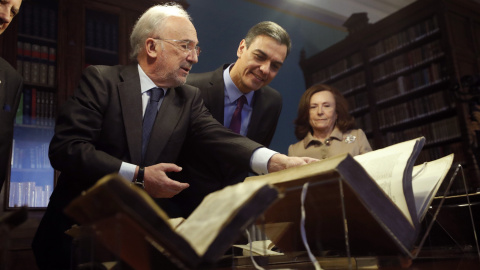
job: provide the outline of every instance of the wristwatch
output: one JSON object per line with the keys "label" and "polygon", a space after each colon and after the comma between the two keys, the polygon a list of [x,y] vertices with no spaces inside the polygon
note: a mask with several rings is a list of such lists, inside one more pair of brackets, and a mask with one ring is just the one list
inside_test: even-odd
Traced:
{"label": "wristwatch", "polygon": [[144,176],[145,168],[142,166],[140,166],[137,174],[137,178],[135,179],[133,183],[137,186],[143,189],[144,189],[145,185],[144,184]]}

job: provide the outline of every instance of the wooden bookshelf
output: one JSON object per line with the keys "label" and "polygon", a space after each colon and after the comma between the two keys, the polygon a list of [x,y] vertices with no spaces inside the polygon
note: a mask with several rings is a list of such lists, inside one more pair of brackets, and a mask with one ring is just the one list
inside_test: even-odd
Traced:
{"label": "wooden bookshelf", "polygon": [[[49,0],[23,1],[20,11],[4,34],[0,36],[0,55],[24,76],[24,93],[15,124],[14,143],[10,176],[0,194],[0,215],[18,209],[19,204],[27,204],[29,211],[27,221],[0,241],[9,246],[7,256],[6,269],[36,269],[31,248],[31,243],[37,227],[42,217],[58,173],[50,166],[48,158],[48,145],[53,134],[54,120],[57,110],[74,91],[85,67],[91,64],[128,64],[129,46],[129,35],[134,24],[140,15],[150,7],[163,1],[145,0],[130,1],[126,0],[71,0],[67,1]],[[43,187],[44,194],[43,199],[33,197],[13,198],[18,185]],[[187,9],[188,4],[185,0],[177,1]],[[43,180],[37,180],[41,175]]]}
{"label": "wooden bookshelf", "polygon": [[[340,42],[309,58],[302,57],[300,63],[305,79],[307,88],[313,84],[324,83],[337,87],[348,100],[351,114],[356,118],[357,126],[363,129],[375,149],[424,135],[428,141],[424,150],[418,159],[418,163],[435,159],[450,153],[455,153],[455,163],[461,163],[466,170],[469,191],[477,191],[480,187],[480,174],[475,154],[475,140],[469,132],[470,122],[468,102],[460,100],[456,91],[465,92],[465,89],[453,89],[463,76],[480,74],[480,4],[467,0],[423,0],[417,1],[374,24],[367,24],[361,29],[357,29]],[[461,188],[454,188],[452,192],[461,192]]]}

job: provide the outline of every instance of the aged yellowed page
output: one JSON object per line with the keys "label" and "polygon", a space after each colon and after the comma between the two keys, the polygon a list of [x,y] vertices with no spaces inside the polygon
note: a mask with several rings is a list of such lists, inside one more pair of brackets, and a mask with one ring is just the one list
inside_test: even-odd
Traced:
{"label": "aged yellowed page", "polygon": [[229,186],[219,191],[209,194],[189,217],[175,230],[192,246],[199,256],[202,256],[207,250],[223,227],[227,225],[243,205],[247,203],[259,189],[266,185],[266,183],[253,181],[240,183],[232,186]]}

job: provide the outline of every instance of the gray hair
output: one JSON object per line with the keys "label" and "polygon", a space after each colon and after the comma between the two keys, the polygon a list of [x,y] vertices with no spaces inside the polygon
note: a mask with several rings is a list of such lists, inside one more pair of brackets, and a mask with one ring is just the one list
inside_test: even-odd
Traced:
{"label": "gray hair", "polygon": [[150,37],[160,34],[163,25],[166,19],[171,16],[182,17],[192,20],[188,13],[185,11],[181,5],[172,2],[166,4],[156,5],[150,8],[144,13],[141,16],[137,21],[134,26],[132,32],[130,36],[130,43],[132,50],[130,57],[134,61],[143,48],[145,40]]}
{"label": "gray hair", "polygon": [[287,57],[290,52],[291,48],[291,40],[286,30],[279,25],[273,22],[269,21],[264,21],[257,24],[250,29],[245,37],[245,41],[247,49],[253,42],[257,36],[266,36],[272,38],[281,44],[286,45],[287,49]]}

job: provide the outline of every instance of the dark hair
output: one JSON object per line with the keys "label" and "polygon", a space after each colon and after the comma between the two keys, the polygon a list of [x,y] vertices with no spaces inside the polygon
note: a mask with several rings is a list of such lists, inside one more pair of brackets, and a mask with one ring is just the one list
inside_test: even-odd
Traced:
{"label": "dark hair", "polygon": [[294,122],[295,126],[295,134],[298,140],[302,140],[308,133],[313,131],[310,125],[309,120],[310,100],[314,94],[323,91],[328,91],[332,93],[334,97],[337,116],[336,126],[343,132],[354,128],[355,124],[354,118],[349,114],[348,103],[341,93],[335,88],[324,84],[316,84],[307,89],[303,94],[299,102],[297,118]]}
{"label": "dark hair", "polygon": [[245,41],[247,49],[253,42],[257,36],[264,36],[271,37],[282,45],[286,45],[287,49],[287,57],[291,49],[291,41],[289,36],[285,29],[279,25],[273,22],[269,21],[264,21],[257,24],[250,29],[245,37]]}

